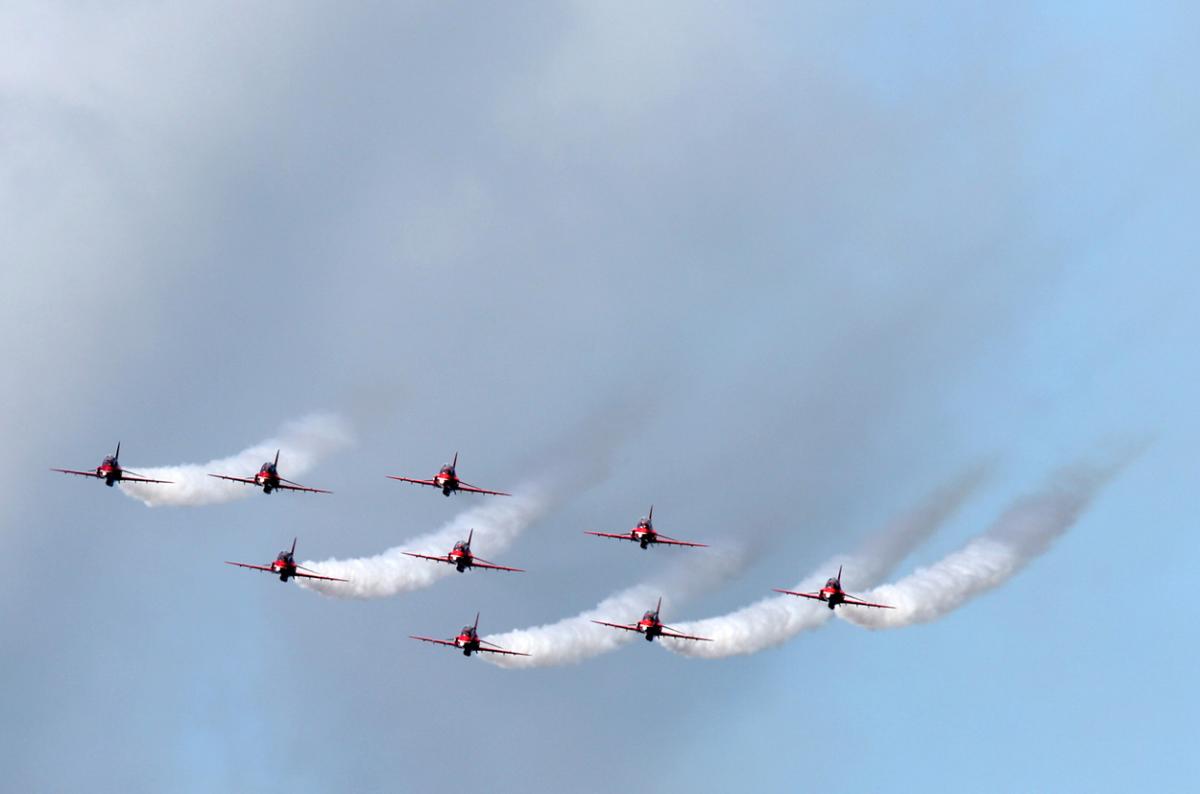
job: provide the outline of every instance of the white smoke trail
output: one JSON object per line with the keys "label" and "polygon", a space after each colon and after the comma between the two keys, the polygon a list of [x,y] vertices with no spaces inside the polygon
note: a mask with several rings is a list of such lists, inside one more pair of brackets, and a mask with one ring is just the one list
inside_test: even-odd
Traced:
{"label": "white smoke trail", "polygon": [[[790,589],[813,592],[844,565],[843,580],[848,591],[871,585],[889,572],[923,542],[963,504],[987,476],[990,467],[982,466],[970,470],[935,493],[916,510],[887,526],[866,542],[856,554],[832,558]],[[713,638],[710,644],[667,639],[663,643],[668,650],[693,657],[714,658],[751,654],[780,645],[804,631],[814,629],[824,624],[831,616],[827,606],[820,602],[783,594],[766,598],[726,615],[677,625],[682,632]]]}
{"label": "white smoke trail", "polygon": [[147,468],[137,467],[137,473],[146,477],[171,481],[169,485],[123,483],[119,486],[127,495],[149,506],[193,506],[223,503],[262,494],[258,489],[209,477],[209,472],[252,477],[264,461],[273,459],[276,449],[280,451],[279,471],[290,479],[304,474],[326,456],[349,445],[353,438],[348,422],[333,414],[312,414],[284,425],[278,437],[263,441],[232,456],[203,463]]}
{"label": "white smoke trail", "polygon": [[347,583],[300,579],[296,580],[301,586],[334,597],[367,599],[388,597],[426,587],[442,577],[458,574],[455,567],[406,556],[405,551],[437,555],[446,554],[457,540],[466,539],[470,530],[474,529],[472,548],[491,559],[508,547],[524,529],[544,517],[557,503],[551,488],[536,484],[516,489],[512,497],[496,497],[481,505],[461,512],[436,531],[419,536],[371,557],[344,560],[333,558],[317,562],[303,562],[304,566],[326,575],[349,579]]}
{"label": "white smoke trail", "polygon": [[1075,523],[1102,489],[1131,457],[1118,464],[1103,466],[1076,465],[1056,473],[1043,490],[1014,504],[983,534],[933,565],[921,569],[893,584],[884,585],[859,595],[869,600],[895,605],[894,610],[838,609],[839,617],[855,624],[874,629],[894,628],[936,620],[960,607],[975,596],[1001,585],[1043,552]]}
{"label": "white smoke trail", "polygon": [[526,529],[556,509],[566,498],[608,477],[613,455],[619,444],[640,426],[645,413],[635,414],[629,404],[620,401],[586,417],[581,427],[539,457],[553,462],[553,470],[515,489],[512,497],[477,497],[487,501],[453,517],[436,531],[415,537],[372,557],[303,562],[304,566],[326,575],[352,580],[344,583],[297,579],[301,586],[331,597],[368,599],[387,597],[426,587],[439,579],[459,572],[452,566],[406,556],[405,551],[439,555],[447,553],[455,541],[466,538],[471,529],[476,530],[471,549],[494,561]]}
{"label": "white smoke trail", "polygon": [[641,635],[595,624],[592,619],[621,623],[635,623],[646,610],[653,609],[659,597],[663,598],[662,619],[671,626],[671,612],[674,607],[728,580],[744,568],[749,556],[745,548],[736,545],[728,549],[708,549],[675,562],[667,573],[609,596],[592,609],[550,624],[488,636],[486,640],[507,649],[530,653],[529,658],[482,654],[481,658],[498,666],[510,668],[546,667],[577,663],[622,647]]}

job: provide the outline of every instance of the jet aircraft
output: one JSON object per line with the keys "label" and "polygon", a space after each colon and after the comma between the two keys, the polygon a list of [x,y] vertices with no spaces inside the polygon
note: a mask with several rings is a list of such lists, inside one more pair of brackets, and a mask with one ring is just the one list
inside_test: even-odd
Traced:
{"label": "jet aircraft", "polygon": [[439,473],[429,480],[416,479],[402,476],[386,475],[392,479],[409,483],[440,488],[445,496],[449,497],[454,491],[492,495],[511,496],[509,493],[479,488],[463,481],[458,478],[456,470],[458,453],[456,452],[452,462],[441,467]]}
{"label": "jet aircraft", "polygon": [[473,528],[469,534],[468,539],[457,541],[449,553],[440,556],[409,552],[402,552],[406,555],[431,561],[448,563],[456,566],[458,572],[462,572],[469,568],[479,568],[489,570],[497,570],[515,572],[524,572],[523,569],[499,565],[475,556],[471,549],[471,542],[473,538]]}
{"label": "jet aircraft", "polygon": [[132,472],[123,469],[119,463],[120,443],[119,442],[113,455],[106,456],[98,467],[90,471],[61,469],[52,469],[52,471],[102,479],[107,486],[111,487],[117,482],[131,482],[144,483],[171,484],[171,481],[147,478]]}
{"label": "jet aircraft", "polygon": [[303,486],[281,477],[278,472],[279,451],[278,449],[274,461],[263,462],[259,472],[251,478],[239,477],[221,474],[211,474],[207,476],[260,487],[266,495],[276,490],[288,490],[315,493],[329,494],[331,491]]}
{"label": "jet aircraft", "polygon": [[318,574],[300,566],[295,561],[296,538],[294,539],[291,549],[280,551],[275,561],[266,566],[236,562],[226,561],[227,564],[250,569],[257,570],[279,575],[280,581],[286,582],[291,578],[298,577],[342,582],[346,582],[350,580]]}
{"label": "jet aircraft", "polygon": [[648,516],[642,517],[634,528],[625,533],[608,533],[592,531],[585,531],[586,534],[615,539],[632,541],[640,544],[642,549],[646,549],[649,545],[654,544],[693,547],[707,547],[707,544],[677,540],[656,532],[653,526],[653,506],[651,506]]}
{"label": "jet aircraft", "polygon": [[[412,639],[461,649],[464,656],[468,657],[473,653],[484,653],[482,652],[519,656],[530,656],[530,654],[507,650],[479,638],[477,629],[479,620],[479,613],[477,613],[474,625],[464,626],[455,639],[451,640],[438,639],[414,635],[409,635]],[[493,647],[482,647],[487,644]]]}
{"label": "jet aircraft", "polygon": [[660,622],[659,616],[662,598],[660,596],[656,609],[645,612],[641,620],[633,624],[620,624],[597,620],[592,620],[591,622],[615,628],[642,633],[646,641],[652,641],[657,637],[664,637],[696,641],[712,641],[711,639],[697,636],[682,634]]}
{"label": "jet aircraft", "polygon": [[845,592],[841,585],[842,565],[839,569],[837,576],[828,579],[824,587],[814,593],[798,592],[775,588],[773,588],[777,592],[826,602],[830,611],[840,604],[878,608],[894,609],[894,606],[868,602],[857,598]]}

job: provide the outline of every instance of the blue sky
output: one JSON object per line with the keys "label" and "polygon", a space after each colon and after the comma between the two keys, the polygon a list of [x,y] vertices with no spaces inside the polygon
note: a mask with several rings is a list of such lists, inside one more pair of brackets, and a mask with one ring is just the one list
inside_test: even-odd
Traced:
{"label": "blue sky", "polygon": [[[1197,134],[1195,13],[1188,5],[910,8],[907,4],[599,5],[278,7],[274,6],[0,10],[0,241],[7,265],[0,328],[3,357],[3,609],[6,740],[0,755],[11,786],[27,790],[436,789],[475,779],[486,790],[670,791],[963,788],[973,791],[1191,789],[1196,635],[1189,613],[1200,382],[1194,373]],[[407,634],[451,632],[482,608],[489,632],[555,622],[662,570],[672,556],[588,541],[581,529],[625,529],[653,503],[662,532],[756,549],[740,577],[678,608],[689,621],[732,611],[808,574],[982,459],[997,461],[988,485],[893,577],[957,549],[1055,470],[1135,437],[1154,439],[1059,542],[1005,585],[932,624],[875,633],[838,621],[755,656],[697,661],[640,643],[575,666],[512,672],[409,641]],[[305,558],[369,556],[440,526],[469,504],[386,481],[383,474],[431,471],[458,449],[465,479],[501,489],[541,470],[608,453],[612,470],[528,529],[500,560],[530,569],[519,577],[460,576],[396,598],[344,603],[226,567],[223,559],[265,560],[297,534]],[[355,426],[356,443],[303,477],[334,496],[279,495],[199,508],[151,508],[46,468],[91,466],[120,439],[126,466],[199,462],[235,453],[311,411],[337,411]],[[628,416],[619,433],[597,417]]]}

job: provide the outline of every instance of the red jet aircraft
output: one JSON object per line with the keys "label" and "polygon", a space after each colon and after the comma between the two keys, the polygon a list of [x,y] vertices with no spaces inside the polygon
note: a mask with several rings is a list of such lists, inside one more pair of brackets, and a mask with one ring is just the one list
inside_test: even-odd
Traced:
{"label": "red jet aircraft", "polygon": [[435,477],[429,480],[416,479],[400,476],[386,475],[391,479],[414,484],[430,486],[440,488],[445,496],[449,497],[454,491],[492,495],[511,496],[511,494],[492,490],[488,490],[476,487],[459,479],[456,473],[457,455],[456,451],[452,462],[443,466]]}
{"label": "red jet aircraft", "polygon": [[146,478],[131,472],[124,471],[119,463],[120,442],[119,441],[114,455],[105,457],[99,467],[92,471],[71,470],[63,469],[51,469],[54,471],[76,475],[103,479],[106,485],[111,487],[117,482],[129,482],[171,484],[171,481]]}
{"label": "red jet aircraft", "polygon": [[709,638],[706,638],[678,633],[671,627],[662,624],[659,618],[661,607],[661,596],[654,610],[645,612],[641,620],[634,624],[618,624],[604,621],[592,620],[591,622],[615,628],[641,633],[647,641],[652,641],[657,637],[665,637],[696,641],[713,641]]}
{"label": "red jet aircraft", "polygon": [[[486,652],[506,655],[525,656],[530,656],[530,654],[501,649],[493,644],[479,638],[477,630],[479,618],[478,612],[473,625],[464,626],[457,637],[452,640],[446,640],[413,635],[409,635],[413,639],[462,649],[464,656],[468,657],[475,652]],[[485,645],[493,645],[493,648],[481,647]]]}
{"label": "red jet aircraft", "polygon": [[226,561],[230,565],[277,574],[282,582],[287,582],[289,578],[299,577],[343,582],[347,582],[350,580],[316,574],[297,564],[294,559],[294,554],[296,546],[296,538],[290,550],[284,550],[279,552],[277,559],[268,566]]}
{"label": "red jet aircraft", "polygon": [[264,493],[269,494],[276,490],[287,490],[316,493],[333,493],[330,491],[302,486],[289,480],[284,479],[278,474],[277,467],[280,453],[278,449],[273,463],[269,461],[263,463],[258,473],[252,478],[237,477],[220,474],[211,474],[207,476],[262,487]]}
{"label": "red jet aircraft", "polygon": [[474,556],[471,550],[471,543],[473,536],[473,528],[466,541],[461,540],[455,543],[452,550],[448,554],[439,556],[408,552],[402,552],[406,555],[431,561],[448,563],[456,566],[458,572],[462,572],[469,568],[476,568],[516,572],[525,572],[521,569],[498,565]]}
{"label": "red jet aircraft", "polygon": [[842,590],[840,579],[842,574],[842,566],[840,566],[836,577],[828,579],[824,587],[816,593],[806,593],[774,588],[776,592],[822,601],[827,603],[829,609],[833,610],[837,605],[842,604],[879,608],[896,608],[893,606],[867,602],[846,593]]}
{"label": "red jet aircraft", "polygon": [[590,531],[584,533],[602,537],[631,541],[639,543],[642,549],[646,549],[649,545],[654,544],[694,547],[708,547],[706,544],[676,540],[656,532],[653,527],[652,519],[653,513],[653,506],[651,506],[649,515],[640,519],[635,527],[628,532],[619,534]]}

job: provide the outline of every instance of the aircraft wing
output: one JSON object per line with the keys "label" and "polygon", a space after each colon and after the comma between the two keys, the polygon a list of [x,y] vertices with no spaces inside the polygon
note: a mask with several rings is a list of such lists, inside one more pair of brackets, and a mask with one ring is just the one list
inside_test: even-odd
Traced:
{"label": "aircraft wing", "polygon": [[157,483],[160,484],[172,484],[172,481],[167,481],[149,478],[133,473],[133,477],[128,471],[124,471],[118,481],[123,482]]}
{"label": "aircraft wing", "polygon": [[303,486],[284,479],[280,477],[280,483],[274,487],[277,489],[290,490],[303,492],[331,494],[331,491]]}
{"label": "aircraft wing", "polygon": [[604,621],[594,620],[594,618],[591,622],[615,628],[638,632],[636,625],[624,624],[617,624]]}
{"label": "aircraft wing", "polygon": [[491,495],[511,496],[511,494],[492,490],[483,489],[458,480],[458,490],[471,493],[475,493]]}
{"label": "aircraft wing", "polygon": [[660,534],[657,534],[654,542],[659,544],[683,546],[694,547],[707,547],[708,544],[697,543],[677,540]]}
{"label": "aircraft wing", "polygon": [[494,570],[508,571],[513,572],[525,572],[524,569],[499,565],[473,556],[472,561],[472,567]]}
{"label": "aircraft wing", "polygon": [[268,566],[256,565],[237,562],[226,561],[226,564],[228,564],[240,567],[273,573],[277,573],[272,567]]}
{"label": "aircraft wing", "polygon": [[849,596],[842,595],[844,599],[842,602],[843,604],[878,608],[887,608],[894,609],[894,606],[868,602]]}
{"label": "aircraft wing", "polygon": [[424,637],[422,636],[410,635],[410,638],[431,643],[443,645],[458,648],[457,644],[453,641]]}
{"label": "aircraft wing", "polygon": [[593,531],[585,531],[585,534],[589,534],[602,537],[623,540],[634,540],[631,534],[627,533],[623,534],[606,533]]}
{"label": "aircraft wing", "polygon": [[658,636],[679,639],[697,641],[714,641],[710,638],[706,638],[678,633],[670,631],[664,630]]}
{"label": "aircraft wing", "polygon": [[[302,569],[305,571],[310,571],[306,573],[297,570],[292,576],[324,580],[343,582],[348,582],[348,579],[334,577],[317,574],[306,569]],[[300,566],[297,566],[298,570]]]}
{"label": "aircraft wing", "polygon": [[480,640],[481,644],[477,651],[478,652],[485,652],[505,655],[524,656],[528,657],[531,654],[512,651],[499,648],[491,648],[483,647],[483,645],[486,641]]}
{"label": "aircraft wing", "polygon": [[96,474],[95,471],[68,470],[64,469],[52,468],[51,470],[53,471],[70,474],[95,478],[102,478],[101,475]]}
{"label": "aircraft wing", "polygon": [[406,555],[438,562],[449,563],[450,561],[447,555],[438,556],[407,552],[401,552]]}
{"label": "aircraft wing", "polygon": [[777,592],[817,600],[823,600],[819,594],[798,592],[776,588],[772,588]]}
{"label": "aircraft wing", "polygon": [[258,484],[253,478],[245,478],[219,474],[210,474],[207,476],[257,486]]}
{"label": "aircraft wing", "polygon": [[416,479],[400,476],[386,475],[388,478],[409,483],[434,487],[440,487],[436,482],[431,479],[427,480]]}

